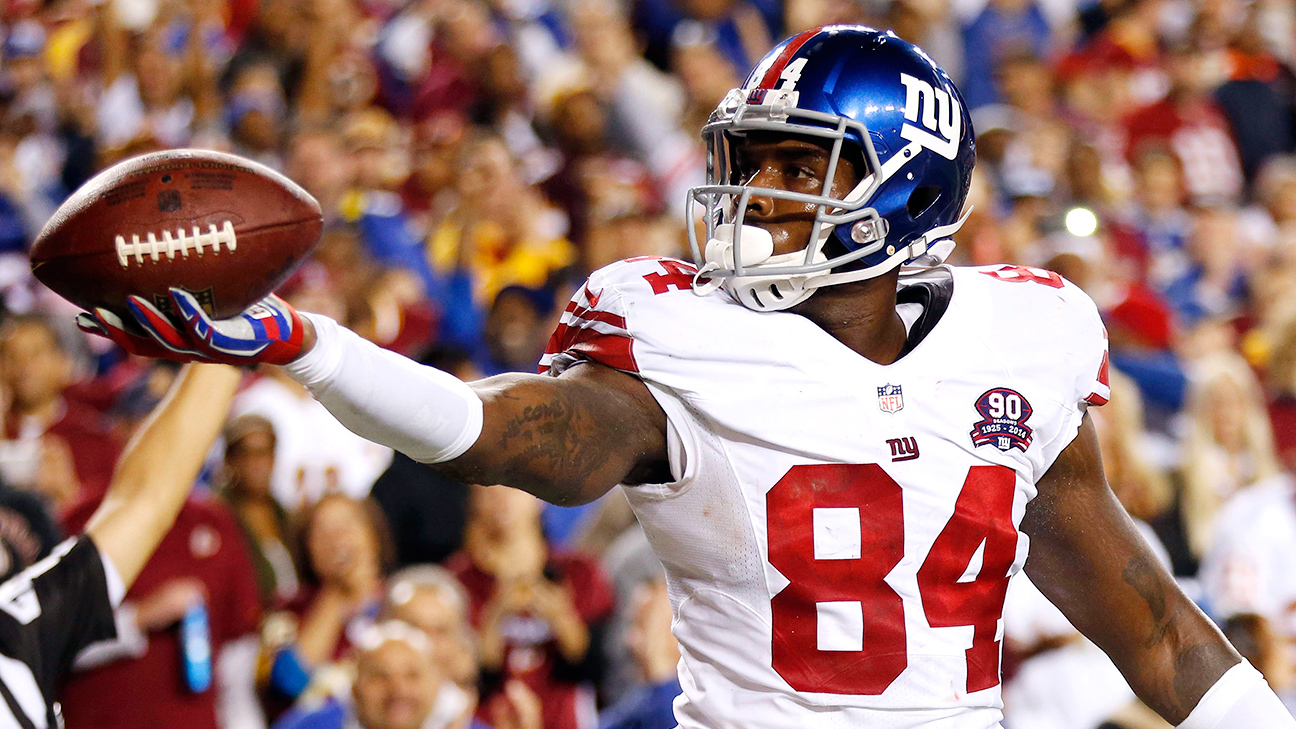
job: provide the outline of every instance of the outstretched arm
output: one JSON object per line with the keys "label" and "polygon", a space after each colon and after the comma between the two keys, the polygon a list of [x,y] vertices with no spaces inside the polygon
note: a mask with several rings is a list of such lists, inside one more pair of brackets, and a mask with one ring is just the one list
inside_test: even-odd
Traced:
{"label": "outstretched arm", "polygon": [[557,378],[519,374],[502,375],[470,384],[483,403],[483,430],[474,445],[460,457],[442,466],[466,482],[516,486],[555,504],[567,505],[591,502],[619,483],[640,483],[670,480],[666,467],[666,416],[642,381],[597,363],[579,363]]}
{"label": "outstretched arm", "polygon": [[618,483],[643,481],[655,465],[665,461],[665,415],[644,384],[634,377],[594,363],[578,364],[556,378],[537,375],[507,374],[466,385],[450,375],[382,349],[325,318],[307,314],[304,319],[310,350],[286,367],[343,424],[361,436],[391,446],[422,462],[437,464],[465,482],[514,486],[555,504],[581,504],[597,498]]}
{"label": "outstretched arm", "polygon": [[104,500],[89,521],[86,529],[99,551],[110,559],[128,589],[174,522],[189,493],[206,455],[219,432],[240,377],[238,370],[225,365],[193,364],[185,367],[169,393],[128,445],[118,465]]}
{"label": "outstretched arm", "polygon": [[[1168,721],[1195,727],[1296,727],[1271,691],[1246,666],[1233,670],[1242,660],[1208,618],[1188,599],[1152,553],[1105,482],[1095,429],[1086,415],[1078,434],[1038,484],[1038,495],[1029,505],[1020,528],[1031,537],[1032,549],[1025,570],[1038,587],[1080,631],[1101,647],[1118,667],[1138,696]],[[1230,713],[1240,711],[1280,711],[1276,713]]]}
{"label": "outstretched arm", "polygon": [[[259,362],[281,365],[343,424],[358,435],[401,451],[416,461],[437,465],[468,482],[505,485],[525,490],[555,504],[577,504],[592,501],[617,484],[669,480],[666,464],[666,416],[642,380],[594,362],[575,365],[557,378],[513,373],[467,385],[451,375],[382,349],[323,316],[300,314],[273,295],[234,319],[211,321],[190,294],[173,289],[173,301],[186,326],[177,327],[147,300],[131,296],[133,316],[152,338],[134,336],[107,311],[80,317],[84,329],[110,338],[130,351],[147,355],[245,364]],[[274,318],[278,326],[268,327],[261,322]]]}

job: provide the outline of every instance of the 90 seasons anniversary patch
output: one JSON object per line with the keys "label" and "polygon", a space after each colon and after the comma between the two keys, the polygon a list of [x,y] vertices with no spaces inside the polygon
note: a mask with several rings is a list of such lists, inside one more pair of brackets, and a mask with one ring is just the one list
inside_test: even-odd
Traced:
{"label": "90 seasons anniversary patch", "polygon": [[990,445],[1006,452],[1014,448],[1024,452],[1030,445],[1033,435],[1032,429],[1025,424],[1032,413],[1032,407],[1022,395],[1014,390],[1000,387],[989,390],[979,397],[974,406],[981,419],[974,424],[970,434],[974,446]]}

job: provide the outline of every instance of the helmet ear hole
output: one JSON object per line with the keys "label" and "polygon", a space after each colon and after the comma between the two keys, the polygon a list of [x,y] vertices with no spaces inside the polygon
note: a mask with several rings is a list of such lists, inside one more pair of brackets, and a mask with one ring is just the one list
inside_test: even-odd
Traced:
{"label": "helmet ear hole", "polygon": [[941,190],[938,186],[920,186],[914,190],[906,204],[906,209],[910,218],[916,218],[926,211],[939,199]]}

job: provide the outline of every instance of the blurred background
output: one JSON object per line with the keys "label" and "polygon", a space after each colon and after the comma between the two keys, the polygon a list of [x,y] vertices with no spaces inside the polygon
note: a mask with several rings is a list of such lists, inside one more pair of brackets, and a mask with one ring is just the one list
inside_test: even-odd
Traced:
{"label": "blurred background", "polygon": [[[280,293],[301,308],[330,315],[374,342],[469,379],[534,368],[563,305],[589,271],[628,255],[686,255],[682,200],[705,175],[700,125],[728,90],[780,38],[823,23],[864,22],[919,44],[956,79],[973,111],[979,160],[953,263],[1033,265],[1063,273],[1097,301],[1110,332],[1112,403],[1093,411],[1112,487],[1182,584],[1289,701],[1296,628],[1296,254],[1296,1],[1278,0],[4,0],[0,12],[0,565],[13,573],[82,525],[100,499],[120,448],[175,375],[169,364],[133,359],[74,329],[72,308],[32,280],[25,250],[63,199],[99,169],[134,154],[186,145],[235,152],[287,173],[320,200],[327,226],[317,252]],[[588,507],[562,510],[504,488],[459,484],[344,430],[294,382],[270,368],[249,376],[198,492],[118,613],[120,640],[85,651],[61,698],[68,727],[295,727],[569,729],[672,726],[676,652],[661,570],[619,491]],[[1166,726],[1139,706],[1115,669],[1022,577],[1010,589],[1004,630],[1006,726],[1012,729]]]}

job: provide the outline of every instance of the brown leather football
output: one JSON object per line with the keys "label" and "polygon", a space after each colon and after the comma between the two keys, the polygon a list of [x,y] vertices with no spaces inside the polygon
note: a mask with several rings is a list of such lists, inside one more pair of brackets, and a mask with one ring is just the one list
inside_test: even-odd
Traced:
{"label": "brown leather football", "polygon": [[160,152],[129,159],[104,170],[79,188],[58,210],[38,236],[29,254],[34,275],[47,287],[83,308],[101,307],[125,316],[125,297],[132,293],[150,299],[164,312],[172,310],[166,289],[177,286],[192,292],[210,314],[220,319],[234,316],[276,289],[314,249],[323,228],[318,202],[297,184],[267,167],[233,155],[201,150],[184,149]]}

